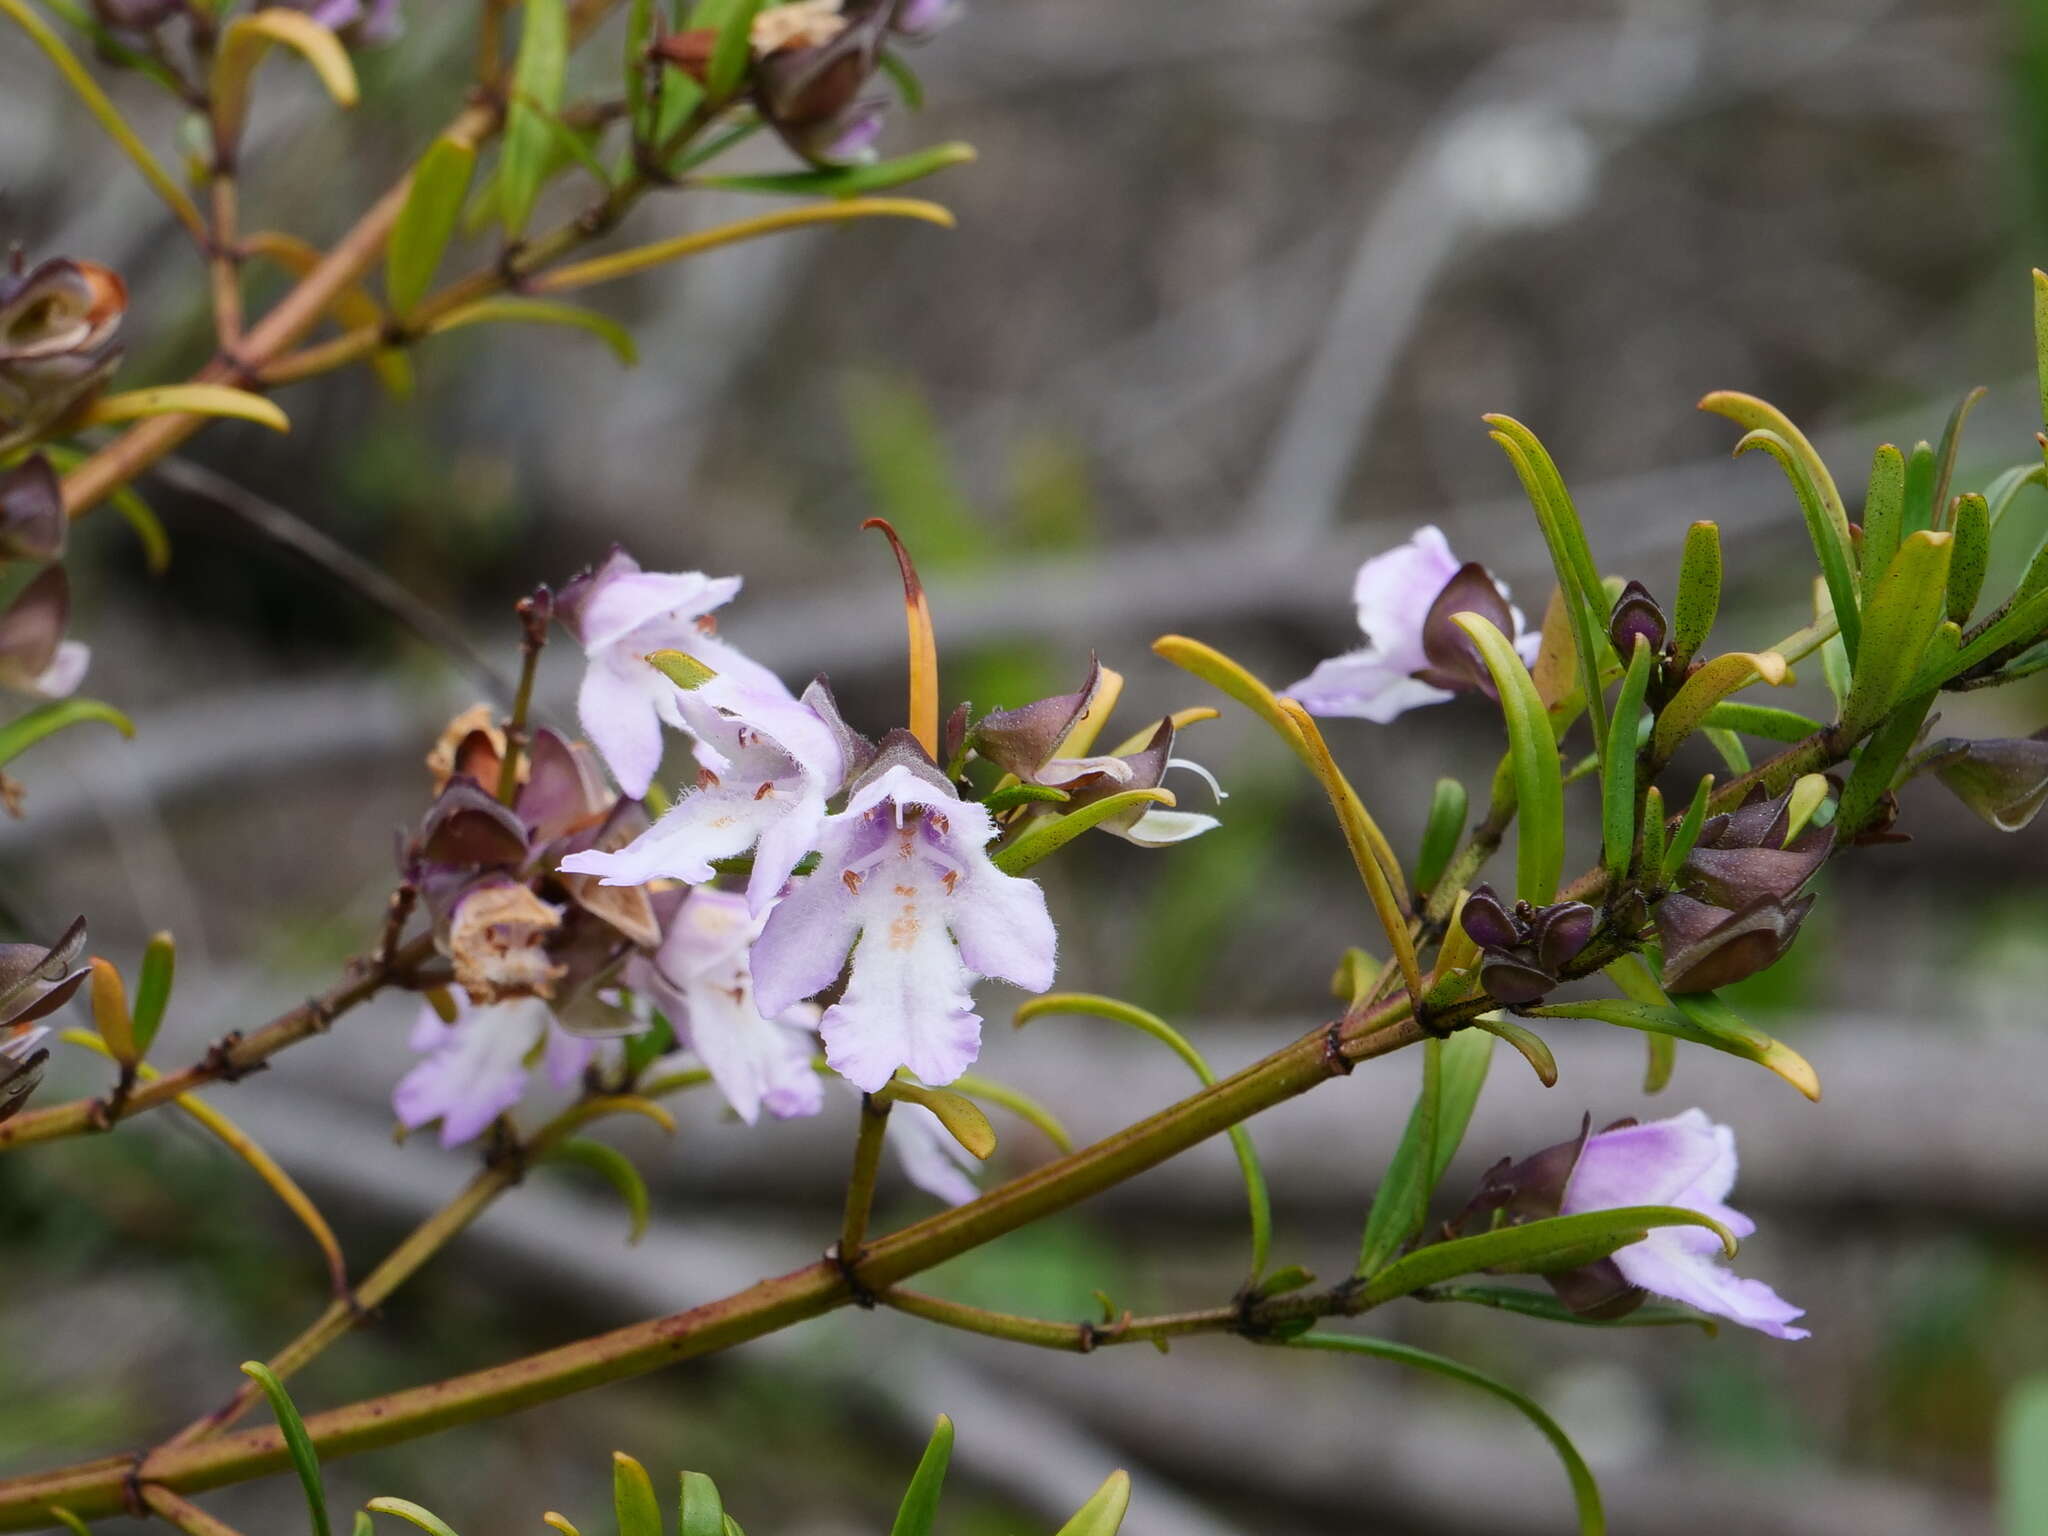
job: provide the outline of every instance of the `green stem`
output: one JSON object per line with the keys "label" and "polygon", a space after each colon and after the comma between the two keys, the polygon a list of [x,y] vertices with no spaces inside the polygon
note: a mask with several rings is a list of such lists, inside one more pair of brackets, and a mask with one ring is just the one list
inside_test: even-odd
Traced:
{"label": "green stem", "polygon": [[888,1100],[863,1093],[852,1170],[848,1185],[841,1234],[835,1254],[842,1266],[853,1266],[863,1258],[867,1230],[891,1106]]}
{"label": "green stem", "polygon": [[[834,1260],[823,1260],[686,1312],[657,1318],[493,1368],[315,1415],[305,1427],[322,1456],[329,1458],[413,1439],[453,1426],[495,1417],[739,1344],[848,1304],[859,1289],[870,1294],[1127,1180],[1249,1117],[1423,1037],[1403,998],[1371,1017],[1317,1029],[1259,1062],[1106,1140],[1018,1178],[969,1204],[922,1221],[870,1246],[850,1278]],[[130,1475],[188,1493],[266,1475],[289,1462],[280,1433],[271,1426],[150,1453],[141,1463],[124,1456],[0,1482],[0,1531],[47,1524],[52,1503],[91,1519],[119,1512]]]}
{"label": "green stem", "polygon": [[247,1035],[233,1032],[216,1043],[199,1063],[137,1087],[111,1108],[102,1100],[87,1098],[24,1113],[0,1125],[0,1150],[109,1128],[112,1124],[157,1107],[216,1080],[233,1080],[254,1070],[279,1051],[325,1031],[334,1020],[403,977],[432,954],[432,938],[423,936],[400,948],[390,965],[358,962],[350,978]]}

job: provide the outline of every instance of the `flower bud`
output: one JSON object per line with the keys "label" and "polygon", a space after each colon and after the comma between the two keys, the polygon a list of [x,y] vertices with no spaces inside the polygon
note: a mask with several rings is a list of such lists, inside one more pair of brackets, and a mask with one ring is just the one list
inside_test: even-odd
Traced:
{"label": "flower bud", "polygon": [[862,95],[879,62],[882,44],[895,9],[894,0],[868,0],[847,12],[843,26],[827,40],[813,46],[782,47],[756,60],[752,76],[756,106],[792,151],[806,159],[827,167],[866,156],[881,125],[881,102]]}
{"label": "flower bud", "polygon": [[90,649],[85,643],[63,639],[69,612],[69,581],[61,565],[49,565],[32,580],[0,618],[0,686],[35,697],[58,698],[70,695],[82,682],[90,661]]}
{"label": "flower bud", "polygon": [[1626,586],[1611,613],[1608,634],[1618,656],[1625,662],[1633,653],[1636,638],[1640,636],[1647,642],[1653,655],[1663,652],[1668,631],[1667,619],[1645,586],[1632,580]]}
{"label": "flower bud", "polygon": [[32,270],[0,276],[0,440],[30,440],[56,425],[90,399],[117,367],[120,356],[115,340],[126,306],[125,287],[116,273],[97,264],[59,259],[43,263]]}
{"label": "flower bud", "polygon": [[1815,899],[1811,894],[1789,902],[1765,895],[1737,910],[1711,905],[1681,893],[1670,893],[1654,909],[1664,953],[1664,987],[1673,993],[1709,991],[1743,980],[1775,964],[1790,946]]}
{"label": "flower bud", "polygon": [[47,458],[37,455],[0,474],[0,559],[55,560],[62,554],[68,529],[61,486]]}
{"label": "flower bud", "polygon": [[2048,800],[2048,730],[2029,738],[1943,742],[1933,749],[1945,759],[1937,769],[1939,780],[1973,812],[2001,832],[2016,832],[2028,826]]}

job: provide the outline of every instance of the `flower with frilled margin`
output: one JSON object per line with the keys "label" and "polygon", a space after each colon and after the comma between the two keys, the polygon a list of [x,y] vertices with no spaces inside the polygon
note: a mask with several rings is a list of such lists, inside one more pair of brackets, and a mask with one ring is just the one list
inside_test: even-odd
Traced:
{"label": "flower with frilled margin", "polygon": [[83,680],[90,662],[91,648],[83,642],[62,638],[69,618],[69,583],[63,567],[52,564],[37,575],[0,617],[0,686],[40,698],[62,698],[74,692]]}
{"label": "flower with frilled margin", "polygon": [[679,704],[683,690],[646,661],[650,653],[673,649],[690,655],[718,675],[706,688],[706,697],[725,702],[728,688],[741,694],[788,698],[788,690],[773,674],[714,636],[708,616],[736,596],[742,583],[739,577],[711,578],[700,572],[660,573],[642,571],[634,559],[616,546],[601,565],[567,583],[557,600],[557,612],[585,652],[588,665],[578,698],[580,723],[623,789],[635,799],[646,794],[662,757],[661,725],[687,729]]}
{"label": "flower with frilled margin", "polygon": [[942,1085],[959,1076],[978,1055],[981,1018],[973,1009],[970,988],[976,976],[995,976],[1030,991],[1044,991],[1054,977],[1056,936],[1039,886],[996,869],[984,849],[997,831],[985,807],[962,800],[907,733],[895,732],[854,788],[843,811],[825,821],[819,837],[820,865],[773,910],[753,952],[753,971],[761,1010],[773,1016],[831,985],[851,954],[851,969],[843,995],[824,1014],[821,1031],[829,1064],[866,1092],[878,1092],[903,1065],[927,1084]]}
{"label": "flower with frilled margin", "polygon": [[1450,621],[1457,613],[1478,612],[1512,640],[1526,662],[1533,662],[1542,636],[1525,629],[1523,615],[1510,603],[1508,589],[1476,562],[1458,563],[1438,528],[1424,525],[1408,543],[1366,561],[1356,573],[1353,596],[1366,646],[1320,664],[1310,675],[1285,690],[1313,715],[1361,718],[1385,724],[1412,708],[1446,701],[1461,691],[1495,696],[1491,677],[1463,630]]}
{"label": "flower with frilled margin", "polygon": [[[1488,1172],[1470,1210],[1501,1210],[1511,1222],[1651,1205],[1684,1208],[1714,1219],[1740,1239],[1755,1232],[1754,1222],[1725,1203],[1737,1175],[1734,1133],[1695,1107],[1673,1118],[1644,1124],[1625,1119],[1591,1136],[1584,1125],[1578,1136],[1510,1166],[1507,1159]],[[1566,1305],[1585,1316],[1611,1318],[1627,1314],[1650,1292],[1785,1340],[1805,1338],[1809,1331],[1791,1325],[1804,1311],[1782,1300],[1766,1283],[1737,1276],[1720,1261],[1721,1239],[1713,1231],[1695,1225],[1659,1228],[1597,1263],[1544,1276]]]}
{"label": "flower with frilled margin", "polygon": [[625,981],[662,1011],[675,1032],[678,1044],[693,1050],[740,1119],[752,1126],[763,1110],[776,1119],[810,1116],[822,1108],[823,1086],[813,1066],[818,1009],[802,1002],[766,1017],[756,1003],[748,953],[764,922],[750,913],[747,900],[736,893],[697,888],[680,903],[654,956],[629,961]]}
{"label": "flower with frilled margin", "polygon": [[411,1130],[439,1121],[441,1145],[452,1148],[475,1138],[522,1099],[529,1085],[530,1066],[536,1055],[553,1086],[564,1090],[575,1085],[594,1053],[596,1043],[563,1030],[546,1002],[527,995],[481,1006],[458,997],[453,1022],[444,1021],[431,1005],[423,1005],[410,1038],[411,1049],[425,1056],[399,1082],[393,1090],[393,1107],[400,1124]]}
{"label": "flower with frilled margin", "polygon": [[714,879],[713,861],[755,851],[746,900],[753,914],[764,914],[798,863],[813,847],[831,797],[841,786],[846,765],[835,709],[828,717],[812,704],[829,707],[829,695],[816,683],[801,701],[759,693],[738,698],[736,708],[722,708],[694,692],[682,692],[676,702],[681,718],[698,741],[699,782],[648,830],[618,851],[581,851],[561,861],[564,872],[600,877],[608,886],[637,886],[663,876],[698,885]]}

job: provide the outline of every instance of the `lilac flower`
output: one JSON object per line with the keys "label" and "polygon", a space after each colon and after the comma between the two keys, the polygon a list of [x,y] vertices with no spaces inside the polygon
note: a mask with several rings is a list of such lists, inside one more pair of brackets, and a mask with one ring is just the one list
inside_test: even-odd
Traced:
{"label": "lilac flower", "polygon": [[890,22],[891,31],[915,41],[927,38],[957,19],[961,8],[958,0],[898,0]]}
{"label": "lilac flower", "polygon": [[826,816],[827,799],[840,788],[846,758],[833,727],[806,702],[757,693],[744,699],[739,709],[721,709],[697,693],[681,692],[674,702],[685,725],[699,741],[700,783],[648,830],[615,853],[592,849],[565,858],[560,867],[568,873],[601,876],[605,885],[636,886],[661,876],[699,885],[714,879],[713,861],[757,849],[746,900],[753,914],[763,914],[814,842]]}
{"label": "lilac flower", "polygon": [[[1737,1162],[1733,1132],[1695,1107],[1671,1119],[1640,1124],[1624,1122],[1587,1138],[1565,1185],[1560,1214],[1567,1215],[1639,1205],[1677,1206],[1713,1217],[1741,1239],[1754,1232],[1756,1223],[1724,1203],[1735,1182]],[[1721,1240],[1706,1228],[1687,1226],[1654,1229],[1647,1237],[1616,1252],[1612,1260],[1630,1284],[1782,1339],[1805,1338],[1809,1330],[1789,1326],[1804,1311],[1782,1300],[1766,1283],[1738,1277],[1719,1260]]]}
{"label": "lilac flower", "polygon": [[1462,691],[1492,692],[1491,681],[1461,631],[1447,621],[1457,612],[1476,611],[1492,619],[1528,662],[1533,662],[1541,634],[1525,631],[1522,613],[1510,603],[1507,589],[1476,563],[1459,564],[1437,527],[1424,525],[1408,543],[1366,561],[1356,573],[1353,596],[1366,646],[1320,664],[1310,675],[1285,690],[1314,715],[1362,718],[1384,724],[1415,707],[1443,702]]}
{"label": "lilac flower", "polygon": [[852,967],[843,996],[824,1014],[821,1029],[829,1064],[866,1092],[878,1091],[902,1065],[928,1084],[945,1084],[965,1070],[978,1053],[981,1023],[969,991],[976,975],[1000,977],[1030,991],[1044,991],[1054,978],[1056,936],[1038,885],[999,871],[983,850],[996,831],[985,808],[960,799],[914,743],[900,733],[890,739],[841,812],[825,821],[819,838],[820,866],[775,908],[753,950],[753,970],[761,1011],[774,1016],[833,983],[851,951]]}
{"label": "lilac flower", "polygon": [[[1725,1203],[1737,1175],[1733,1132],[1694,1107],[1675,1118],[1644,1124],[1625,1119],[1589,1136],[1590,1116],[1573,1139],[1550,1146],[1516,1163],[1504,1158],[1484,1175],[1476,1197],[1448,1229],[1456,1233],[1474,1213],[1492,1212],[1494,1221],[1512,1223],[1646,1205],[1676,1206],[1713,1218],[1741,1239],[1755,1231],[1755,1223]],[[1604,1320],[1626,1315],[1651,1292],[1782,1339],[1806,1338],[1807,1331],[1789,1325],[1804,1312],[1780,1299],[1766,1283],[1737,1277],[1720,1262],[1721,1239],[1708,1228],[1686,1226],[1655,1229],[1609,1257],[1543,1276],[1564,1304],[1580,1315]]]}
{"label": "lilac flower", "polygon": [[747,954],[765,919],[751,916],[746,899],[736,894],[698,888],[680,904],[654,957],[629,963],[627,983],[655,1003],[673,1026],[679,1043],[696,1053],[733,1109],[747,1125],[755,1124],[762,1109],[778,1120],[813,1115],[822,1107],[823,1085],[814,1069],[816,1007],[799,1003],[768,1018],[757,1005]]}
{"label": "lilac flower", "polygon": [[900,1101],[892,1105],[884,1140],[897,1158],[910,1181],[920,1189],[954,1207],[978,1198],[980,1191],[970,1176],[980,1163],[945,1128],[932,1111],[920,1105]]}
{"label": "lilac flower", "polygon": [[712,635],[704,620],[739,593],[739,577],[711,578],[700,572],[646,573],[622,549],[614,548],[601,566],[570,581],[558,599],[558,611],[584,649],[588,663],[578,702],[580,722],[624,790],[636,799],[646,793],[662,757],[661,725],[686,728],[678,701],[684,692],[647,662],[648,654],[668,648],[685,652],[719,674],[706,695],[720,702],[751,694],[786,699],[789,692],[773,674]]}
{"label": "lilac flower", "polygon": [[458,999],[455,1023],[444,1023],[431,1005],[423,1005],[410,1038],[410,1046],[425,1057],[400,1080],[393,1092],[393,1106],[400,1123],[411,1130],[439,1120],[441,1145],[451,1148],[473,1139],[522,1099],[529,1082],[529,1061],[538,1049],[547,1078],[559,1089],[573,1087],[594,1053],[595,1042],[564,1031],[546,1002],[531,996],[480,1006]]}
{"label": "lilac flower", "polygon": [[40,698],[62,698],[74,692],[83,680],[90,661],[91,650],[85,643],[62,638],[69,616],[69,581],[62,566],[50,565],[37,575],[0,617],[0,686]]}
{"label": "lilac flower", "polygon": [[319,24],[334,32],[351,47],[383,46],[394,42],[403,33],[404,21],[399,0],[271,0],[282,8],[300,11]]}

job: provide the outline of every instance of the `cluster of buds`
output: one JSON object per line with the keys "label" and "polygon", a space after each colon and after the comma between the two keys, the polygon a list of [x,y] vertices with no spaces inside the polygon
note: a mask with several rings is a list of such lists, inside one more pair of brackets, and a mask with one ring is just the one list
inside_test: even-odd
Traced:
{"label": "cluster of buds", "polygon": [[1539,1001],[1562,982],[1564,968],[1585,949],[1598,925],[1599,913],[1587,904],[1570,900],[1538,908],[1520,900],[1510,909],[1487,884],[1479,886],[1464,902],[1460,919],[1464,932],[1482,951],[1478,980],[1487,994],[1505,1006],[1524,1007]]}
{"label": "cluster of buds", "polygon": [[0,944],[0,1123],[19,1113],[40,1081],[49,1051],[40,1044],[49,1031],[38,1022],[71,1000],[90,973],[83,960],[87,939],[86,923],[82,917],[75,920],[55,945]]}
{"label": "cluster of buds", "polygon": [[[870,159],[885,118],[887,99],[871,88],[892,41],[925,39],[953,18],[954,0],[799,0],[762,9],[752,21],[750,87],[755,108],[794,153],[825,168]],[[654,57],[702,81],[717,36],[711,29],[696,29],[663,37],[652,47]]]}
{"label": "cluster of buds", "polygon": [[1664,983],[1673,992],[1705,991],[1732,984],[1774,964],[1790,946],[1815,897],[1801,892],[1835,848],[1834,827],[1808,826],[1792,837],[1790,792],[1771,799],[1758,788],[1737,810],[1708,819],[1673,888],[1655,904],[1654,913],[1664,952]]}
{"label": "cluster of buds", "polygon": [[121,361],[116,338],[126,309],[126,289],[117,273],[94,263],[58,258],[27,269],[17,250],[6,273],[0,275],[0,453],[22,446],[61,430],[99,391]]}
{"label": "cluster of buds", "polygon": [[[1483,1175],[1477,1194],[1444,1231],[1450,1238],[1481,1217],[1496,1226],[1641,1206],[1679,1207],[1706,1215],[1739,1239],[1754,1232],[1754,1222],[1726,1204],[1738,1170],[1733,1132],[1696,1108],[1666,1120],[1644,1123],[1624,1118],[1591,1135],[1588,1115],[1576,1136],[1517,1161],[1504,1157]],[[1546,1268],[1542,1275],[1563,1304],[1576,1314],[1601,1321],[1625,1316],[1653,1293],[1785,1340],[1807,1337],[1807,1331],[1790,1325],[1804,1312],[1784,1301],[1764,1282],[1738,1277],[1717,1259],[1722,1241],[1712,1230],[1692,1225],[1656,1229],[1608,1256]]]}
{"label": "cluster of buds", "polygon": [[0,562],[40,563],[42,567],[0,615],[0,686],[33,698],[59,698],[76,691],[90,664],[90,649],[85,643],[65,638],[70,606],[69,580],[60,560],[68,527],[61,487],[48,461],[39,454],[0,474]]}

